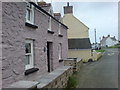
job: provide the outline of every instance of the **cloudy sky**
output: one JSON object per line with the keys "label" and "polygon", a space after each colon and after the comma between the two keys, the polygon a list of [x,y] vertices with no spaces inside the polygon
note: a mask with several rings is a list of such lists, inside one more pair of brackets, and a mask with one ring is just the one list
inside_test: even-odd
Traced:
{"label": "cloudy sky", "polygon": [[[97,42],[101,41],[100,40],[99,38],[103,36],[103,35],[106,36],[109,34],[112,36],[116,36],[117,39],[118,37],[118,3],[116,2],[70,2],[70,5],[74,6],[73,7],[73,15],[76,17],[86,25],[90,28],[89,31],[89,36],[92,43],[94,42],[94,29],[96,29],[97,33]],[[58,2],[51,0],[52,1],[48,0],[45,0],[43,1],[52,2],[52,4],[54,12],[59,12],[63,15],[61,16],[65,15],[63,13],[63,6],[67,6],[66,5],[67,2]]]}

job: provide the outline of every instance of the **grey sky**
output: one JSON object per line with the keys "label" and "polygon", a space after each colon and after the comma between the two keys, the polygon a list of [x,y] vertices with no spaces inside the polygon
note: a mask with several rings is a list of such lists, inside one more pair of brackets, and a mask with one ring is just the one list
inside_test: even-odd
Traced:
{"label": "grey sky", "polygon": [[[112,36],[116,36],[118,39],[118,3],[116,2],[70,2],[70,5],[74,6],[73,7],[73,15],[76,17],[86,25],[90,28],[89,31],[89,36],[91,40],[92,44],[94,41],[94,30],[96,27],[97,33],[97,40],[99,43],[99,37],[106,36],[109,34]],[[66,2],[52,2],[54,12],[60,12],[62,15],[63,17],[63,6],[66,6]]]}

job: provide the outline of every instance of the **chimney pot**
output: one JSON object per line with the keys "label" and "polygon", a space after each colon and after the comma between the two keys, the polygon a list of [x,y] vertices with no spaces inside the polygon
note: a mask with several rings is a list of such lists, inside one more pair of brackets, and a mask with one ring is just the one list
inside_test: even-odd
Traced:
{"label": "chimney pot", "polygon": [[67,6],[69,6],[69,2],[67,2]]}

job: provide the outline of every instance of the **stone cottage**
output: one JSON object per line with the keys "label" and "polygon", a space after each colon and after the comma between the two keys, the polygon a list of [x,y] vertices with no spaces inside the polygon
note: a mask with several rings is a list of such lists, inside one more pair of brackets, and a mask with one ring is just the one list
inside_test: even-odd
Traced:
{"label": "stone cottage", "polygon": [[82,58],[83,60],[83,61],[87,62],[88,60],[92,58],[91,43],[90,44],[89,33],[89,29],[86,25],[76,18],[73,14],[73,6],[70,6],[68,2],[67,5],[68,6],[64,6],[64,10],[63,23],[68,26],[69,30],[68,28],[68,48],[69,46],[68,57],[71,58]]}
{"label": "stone cottage", "polygon": [[[55,18],[53,13],[52,8],[49,8],[49,12],[39,6],[39,3],[27,2],[2,2],[2,84],[3,88],[7,87],[11,84],[20,80],[25,80],[34,81],[41,77],[41,76],[45,75],[50,72],[63,65],[63,64],[62,60],[67,58],[68,45],[67,34],[67,29],[69,29],[65,25]],[[46,7],[48,7],[47,5],[46,3]]]}

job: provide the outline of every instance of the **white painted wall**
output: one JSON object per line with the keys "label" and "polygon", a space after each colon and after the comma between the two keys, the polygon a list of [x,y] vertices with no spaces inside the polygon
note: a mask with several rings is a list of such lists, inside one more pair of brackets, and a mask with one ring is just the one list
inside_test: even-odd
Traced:
{"label": "white painted wall", "polygon": [[119,42],[117,41],[112,40],[109,36],[105,41],[100,44],[105,47],[107,44],[108,47],[113,46]]}
{"label": "white painted wall", "polygon": [[109,47],[114,45],[114,42],[109,36],[106,40],[106,45]]}
{"label": "white painted wall", "polygon": [[101,46],[104,47],[106,46],[106,41],[102,41],[104,42],[101,42]]}

